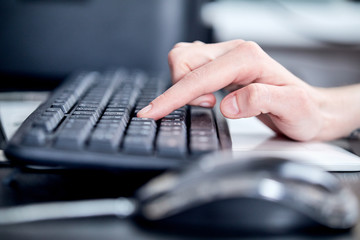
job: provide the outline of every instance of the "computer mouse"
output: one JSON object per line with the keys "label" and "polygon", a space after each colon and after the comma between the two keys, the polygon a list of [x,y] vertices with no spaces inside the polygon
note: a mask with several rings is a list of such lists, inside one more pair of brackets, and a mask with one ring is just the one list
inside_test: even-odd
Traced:
{"label": "computer mouse", "polygon": [[273,234],[324,228],[341,230],[351,228],[358,220],[358,204],[356,196],[332,174],[314,166],[305,165],[297,161],[268,156],[258,156],[254,154],[245,154],[241,157],[234,157],[230,154],[219,153],[207,157],[178,172],[167,173],[151,181],[139,190],[137,196],[140,203],[140,222],[146,222],[152,226],[158,226],[164,229],[173,229],[179,232],[186,231],[208,233],[260,233]]}

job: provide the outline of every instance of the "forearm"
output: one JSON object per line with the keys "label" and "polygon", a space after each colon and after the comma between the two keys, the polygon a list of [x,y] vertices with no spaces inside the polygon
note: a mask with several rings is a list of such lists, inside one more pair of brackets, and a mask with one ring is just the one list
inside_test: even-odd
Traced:
{"label": "forearm", "polygon": [[337,138],[349,136],[351,132],[360,127],[360,84],[355,84],[349,86],[330,88],[316,88],[319,92],[320,98],[319,107],[323,115],[324,123],[323,128],[318,138],[321,140],[329,140]]}

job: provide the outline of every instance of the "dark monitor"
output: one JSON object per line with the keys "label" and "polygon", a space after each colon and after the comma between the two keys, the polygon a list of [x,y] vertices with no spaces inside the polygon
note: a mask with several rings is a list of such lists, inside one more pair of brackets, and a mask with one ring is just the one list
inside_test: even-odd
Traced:
{"label": "dark monitor", "polygon": [[50,85],[74,71],[86,69],[102,70],[111,67],[123,66],[130,68],[138,68],[153,71],[160,71],[167,70],[167,53],[176,42],[183,41],[204,40],[201,34],[198,12],[202,1],[190,0],[2,0],[0,6],[0,88],[15,87],[21,88],[44,87]]}

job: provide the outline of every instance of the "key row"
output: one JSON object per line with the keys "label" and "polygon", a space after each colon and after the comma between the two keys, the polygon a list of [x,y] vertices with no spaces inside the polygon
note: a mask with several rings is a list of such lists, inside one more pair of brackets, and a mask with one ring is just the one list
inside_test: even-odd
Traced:
{"label": "key row", "polygon": [[219,149],[215,122],[211,109],[195,107],[188,108],[184,107],[176,110],[157,122],[152,119],[137,118],[136,113],[141,109],[149,104],[151,100],[164,91],[165,85],[159,81],[148,81],[140,74],[136,74],[130,77],[119,71],[101,77],[97,76],[96,82],[94,73],[79,78],[65,88],[62,93],[58,95],[52,105],[35,119],[32,127],[24,137],[24,142],[29,145],[48,145],[55,148],[77,150],[88,149],[101,152],[117,152],[121,151],[131,154],[137,154],[150,155],[155,153],[160,156],[185,158],[189,153],[196,154],[213,151]]}

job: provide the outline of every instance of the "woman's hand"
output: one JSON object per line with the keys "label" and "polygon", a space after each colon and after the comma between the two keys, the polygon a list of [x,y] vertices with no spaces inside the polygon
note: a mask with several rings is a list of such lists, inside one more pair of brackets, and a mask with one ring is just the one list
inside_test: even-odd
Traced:
{"label": "woman's hand", "polygon": [[[234,90],[223,99],[220,106],[221,111],[225,117],[236,119],[256,116],[269,127],[278,133],[282,133],[292,139],[301,141],[316,140],[328,140],[345,136],[360,125],[360,85],[344,88],[323,89],[310,86],[295,76],[264,52],[256,43],[239,40],[213,44],[206,44],[197,41],[193,43],[179,43],[170,51],[168,59],[174,85],[138,113],[138,117],[144,117],[158,119],[165,116],[174,110],[186,104],[197,105],[205,107],[214,107],[216,99],[212,93],[223,88],[230,88]],[[358,101],[358,108],[344,109],[355,97]],[[348,115],[354,118],[354,113],[358,117],[356,121],[349,119]]]}

